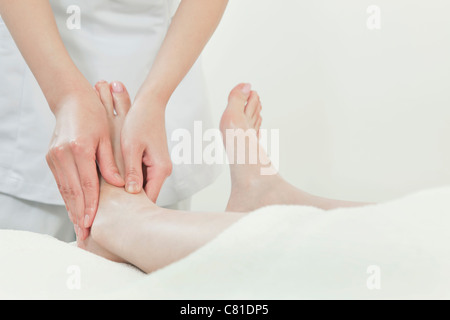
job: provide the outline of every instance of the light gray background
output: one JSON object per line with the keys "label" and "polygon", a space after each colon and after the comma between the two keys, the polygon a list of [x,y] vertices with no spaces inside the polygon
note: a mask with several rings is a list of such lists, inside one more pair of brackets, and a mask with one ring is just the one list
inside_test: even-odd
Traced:
{"label": "light gray background", "polygon": [[[422,189],[450,183],[450,4],[447,0],[420,1],[416,0],[316,0],[312,1],[292,0],[230,0],[229,6],[221,24],[204,52],[204,67],[208,81],[215,119],[218,124],[230,90],[239,82],[250,82],[259,93],[263,103],[263,128],[280,130],[280,173],[291,183],[311,193],[323,196],[349,200],[384,201]],[[224,211],[231,187],[227,170],[213,185],[194,196],[191,209]],[[381,30],[369,30],[365,24],[371,15],[366,10],[371,4],[381,8]]]}

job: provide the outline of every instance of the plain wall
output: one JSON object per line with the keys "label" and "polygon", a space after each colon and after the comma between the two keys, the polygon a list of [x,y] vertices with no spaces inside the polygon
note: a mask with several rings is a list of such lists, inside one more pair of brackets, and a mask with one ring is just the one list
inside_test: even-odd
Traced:
{"label": "plain wall", "polygon": [[[283,177],[304,190],[322,196],[349,200],[372,201],[386,201],[418,190],[450,184],[450,4],[449,0],[371,0],[316,0],[312,1],[292,0],[230,0],[227,11],[217,31],[204,51],[203,63],[208,82],[215,120],[218,124],[230,90],[239,82],[250,82],[260,95],[263,105],[263,128],[280,130],[280,172]],[[229,174],[226,169],[216,182],[193,197],[192,209],[222,211],[226,205],[230,188]],[[380,29],[369,30],[366,22],[373,17],[373,11],[367,10],[372,4],[380,8]]]}

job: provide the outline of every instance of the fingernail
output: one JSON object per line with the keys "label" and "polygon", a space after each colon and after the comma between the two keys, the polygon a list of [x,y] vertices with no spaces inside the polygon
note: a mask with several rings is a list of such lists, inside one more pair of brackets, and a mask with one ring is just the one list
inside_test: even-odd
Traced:
{"label": "fingernail", "polygon": [[242,92],[245,94],[249,94],[251,90],[251,84],[247,83],[242,89]]}
{"label": "fingernail", "polygon": [[85,215],[84,222],[84,226],[85,228],[89,228],[90,226],[90,217],[89,215]]}
{"label": "fingernail", "polygon": [[112,91],[115,93],[121,93],[125,90],[124,89],[121,83],[119,82],[112,82]]}
{"label": "fingernail", "polygon": [[132,181],[131,181],[127,183],[126,188],[127,192],[132,193],[137,193],[139,190],[138,184],[136,182]]}

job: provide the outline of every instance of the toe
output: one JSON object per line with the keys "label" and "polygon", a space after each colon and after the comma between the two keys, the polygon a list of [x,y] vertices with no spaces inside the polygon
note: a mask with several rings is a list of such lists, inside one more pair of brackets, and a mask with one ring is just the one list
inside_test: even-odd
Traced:
{"label": "toe", "polygon": [[109,89],[109,84],[105,81],[100,81],[94,86],[97,91],[101,101],[105,108],[109,116],[110,115],[114,115],[114,110],[113,99],[111,93]]}
{"label": "toe", "polygon": [[259,103],[254,114],[253,113],[253,118],[256,119],[261,117],[262,106],[260,100]]}
{"label": "toe", "polygon": [[257,119],[254,127],[258,134],[259,137],[259,131],[261,127],[262,122],[262,118],[260,115]]}
{"label": "toe", "polygon": [[231,91],[228,101],[230,106],[236,107],[240,107],[244,108],[250,95],[251,89],[251,84],[242,83],[238,85]]}
{"label": "toe", "polygon": [[260,100],[258,95],[256,91],[251,91],[249,100],[245,108],[245,112],[246,116],[250,119],[254,119],[256,116],[259,109],[260,104]]}
{"label": "toe", "polygon": [[110,84],[110,89],[112,94],[114,105],[115,110],[118,115],[126,115],[128,112],[131,106],[131,102],[129,94],[126,89],[126,88],[122,83],[118,81],[115,81]]}

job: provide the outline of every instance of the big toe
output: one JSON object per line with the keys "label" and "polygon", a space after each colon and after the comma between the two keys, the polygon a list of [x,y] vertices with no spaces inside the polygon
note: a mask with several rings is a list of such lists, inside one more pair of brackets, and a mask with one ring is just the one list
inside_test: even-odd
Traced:
{"label": "big toe", "polygon": [[115,81],[110,84],[110,93],[111,91],[115,110],[118,115],[126,115],[128,112],[131,106],[131,102],[129,94],[124,84],[118,81]]}
{"label": "big toe", "polygon": [[230,92],[228,100],[228,107],[235,108],[242,108],[243,111],[245,109],[244,108],[250,96],[251,90],[251,85],[247,83],[242,83],[238,85]]}

